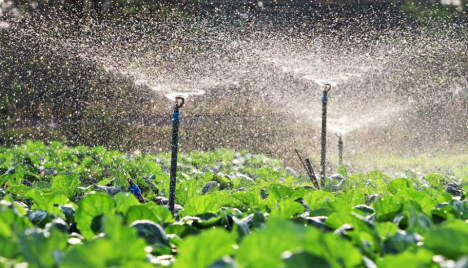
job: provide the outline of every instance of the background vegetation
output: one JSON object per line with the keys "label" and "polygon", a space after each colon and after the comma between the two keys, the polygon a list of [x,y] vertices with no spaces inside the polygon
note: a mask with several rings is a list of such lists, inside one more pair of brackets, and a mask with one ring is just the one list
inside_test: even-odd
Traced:
{"label": "background vegetation", "polygon": [[[3,1],[0,34],[0,143],[9,146],[22,143],[28,139],[47,141],[59,140],[71,145],[98,145],[127,152],[142,149],[154,152],[169,150],[168,138],[170,131],[169,113],[172,107],[165,99],[148,88],[136,86],[132,79],[106,70],[105,67],[86,57],[73,44],[73,39],[89,37],[96,40],[108,40],[106,44],[90,43],[91,50],[101,53],[100,47],[113,42],[128,43],[128,50],[139,46],[134,38],[121,38],[112,31],[132,32],[136,27],[147,28],[150,34],[164,32],[169,40],[175,32],[175,24],[198,16],[204,1],[46,1]],[[196,103],[189,103],[190,114],[186,114],[183,132],[182,150],[212,150],[218,147],[245,149],[283,158],[289,164],[296,162],[292,148],[300,144],[300,148],[316,148],[315,141],[309,138],[317,135],[313,123],[294,123],[295,118],[288,118],[276,107],[241,96],[228,96],[227,100],[220,102],[216,99],[202,107],[197,107]],[[372,13],[391,10],[400,21],[390,22],[396,27],[408,27],[410,33],[431,35],[430,29],[434,26],[434,40],[439,37],[435,33],[448,29],[446,33],[464,35],[467,3],[462,1],[453,5],[444,5],[436,1],[396,2],[390,4],[374,3],[360,5],[318,5],[319,11],[332,17],[339,13],[342,21],[325,20],[321,29],[326,32],[339,27],[349,18],[353,21],[353,14],[360,10],[365,14],[356,28],[371,27],[370,31],[375,29],[386,30],[387,25],[370,19],[383,16],[366,16]],[[436,118],[442,127],[451,131],[441,135],[440,141],[426,140],[426,133],[438,132],[428,123],[419,127],[417,141],[422,145],[429,143],[444,147],[443,142],[448,141],[456,146],[466,141],[468,126],[467,110],[468,96],[463,87],[457,96],[437,90],[410,92],[416,101],[414,112],[421,118]],[[431,76],[429,90],[433,83],[445,88],[452,85],[443,83],[446,72],[438,73],[437,64],[429,65],[413,76],[408,76],[408,80],[400,79],[412,64],[422,66],[427,63],[427,54],[432,55],[435,62],[443,62],[449,72],[464,72],[467,66],[457,66],[453,59],[445,57],[444,51],[426,51],[422,48],[421,54],[400,64],[407,66],[389,80],[395,88],[402,88],[416,76],[424,77]],[[392,133],[403,142],[407,140],[414,145],[414,140],[405,138],[406,132],[389,128],[378,133],[372,132],[362,134],[363,141]],[[258,9],[257,3],[244,3],[235,10],[271,13],[280,20],[284,17],[265,0],[266,11]],[[182,36],[163,49],[178,45],[186,49]],[[453,48],[460,58],[467,58],[466,51],[463,47]],[[196,29],[188,29],[182,34],[199,34]],[[384,148],[386,143],[378,141],[374,146]],[[291,139],[291,129],[300,134]],[[407,92],[401,91],[397,98],[405,97]],[[427,100],[441,99],[437,104]],[[449,122],[466,122],[455,125]]]}

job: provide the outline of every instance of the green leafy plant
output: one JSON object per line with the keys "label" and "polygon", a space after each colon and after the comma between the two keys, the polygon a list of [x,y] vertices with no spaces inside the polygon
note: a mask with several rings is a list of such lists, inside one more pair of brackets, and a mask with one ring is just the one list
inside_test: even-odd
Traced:
{"label": "green leafy plant", "polygon": [[[453,179],[435,172],[422,177],[395,178],[377,171],[372,171],[366,174],[346,174],[346,181],[343,187],[332,192],[309,187],[307,183],[297,181],[281,166],[281,162],[264,157],[221,149],[213,152],[181,154],[177,193],[178,212],[173,216],[164,203],[168,193],[170,158],[168,154],[131,156],[101,148],[67,147],[57,142],[47,146],[37,142],[28,142],[23,146],[8,149],[0,147],[0,166],[5,172],[0,177],[10,187],[1,193],[0,210],[0,264],[5,266],[26,263],[32,267],[301,267],[307,265],[317,267],[425,267],[443,267],[444,262],[459,262],[468,257],[466,246],[468,210],[463,192],[464,178]],[[128,190],[123,170],[129,172],[149,201],[142,205]],[[111,196],[105,192],[94,193],[95,183],[102,187],[116,187],[119,191]],[[450,182],[458,191],[444,192]],[[218,186],[208,191],[202,189],[208,183]]]}

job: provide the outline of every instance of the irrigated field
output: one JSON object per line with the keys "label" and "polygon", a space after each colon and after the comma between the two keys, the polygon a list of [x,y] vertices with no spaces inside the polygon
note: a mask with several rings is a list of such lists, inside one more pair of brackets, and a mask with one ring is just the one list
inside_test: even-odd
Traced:
{"label": "irrigated field", "polygon": [[[280,161],[257,155],[220,149],[214,152],[181,154],[176,195],[176,216],[172,216],[167,207],[170,157],[166,154],[152,155],[127,155],[102,148],[66,147],[59,143],[46,146],[39,142],[28,142],[24,145],[9,149],[0,147],[1,192],[0,211],[0,267],[9,267],[260,267],[465,267],[468,257],[468,224],[468,208],[465,199],[468,177],[457,177],[440,172],[394,178],[377,171],[371,171],[366,174],[350,174],[342,167],[339,175],[330,176],[322,190],[314,189],[307,176],[298,174],[290,168],[284,168]],[[141,205],[129,191],[124,171],[128,171],[148,202]]]}

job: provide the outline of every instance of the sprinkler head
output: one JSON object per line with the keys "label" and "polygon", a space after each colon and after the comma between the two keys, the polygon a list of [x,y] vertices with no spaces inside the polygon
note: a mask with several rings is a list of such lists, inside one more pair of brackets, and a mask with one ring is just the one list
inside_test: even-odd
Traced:
{"label": "sprinkler head", "polygon": [[331,84],[328,83],[324,85],[325,87],[325,89],[323,91],[324,94],[327,94],[331,89]]}
{"label": "sprinkler head", "polygon": [[182,97],[179,96],[175,98],[176,100],[176,105],[175,103],[176,109],[178,109],[180,108],[184,105],[185,99]]}

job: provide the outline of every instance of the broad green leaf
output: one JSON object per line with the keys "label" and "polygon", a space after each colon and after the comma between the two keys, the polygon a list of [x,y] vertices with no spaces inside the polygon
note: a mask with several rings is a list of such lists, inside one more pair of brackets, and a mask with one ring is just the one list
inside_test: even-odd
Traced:
{"label": "broad green leaf", "polygon": [[362,186],[367,185],[366,187],[372,188],[375,189],[382,189],[382,190],[391,182],[392,178],[389,176],[379,171],[370,171],[362,178],[360,178],[360,176],[353,175],[352,177],[357,177],[355,178],[359,180],[367,183]]}
{"label": "broad green leaf", "polygon": [[31,208],[32,209],[37,209],[44,210],[50,213],[57,214],[62,213],[58,206],[67,204],[69,201],[67,197],[60,193],[56,192],[48,193],[44,194],[35,189],[28,191],[27,196],[29,197],[35,202]]}
{"label": "broad green leaf", "polygon": [[0,175],[0,186],[2,186],[6,183],[10,181],[14,180],[15,176],[14,174],[7,174],[5,175]]}
{"label": "broad green leaf", "polygon": [[410,200],[418,203],[421,208],[422,211],[427,215],[431,215],[431,211],[436,207],[437,201],[436,201],[430,197],[427,193],[418,191],[414,189],[407,188],[407,189],[400,190],[399,192],[395,194],[395,196],[403,198],[406,200]]}
{"label": "broad green leaf", "polygon": [[104,215],[105,216],[114,213],[115,209],[115,203],[113,199],[109,196],[105,194],[99,193],[91,194],[86,196],[82,199],[76,212],[75,218],[77,222],[77,226],[81,233],[85,238],[90,239],[96,234],[91,230],[91,225],[95,217]]}
{"label": "broad green leaf", "polygon": [[374,209],[366,205],[358,205],[353,207],[353,211],[357,213],[362,216],[367,216],[371,215],[375,212]]}
{"label": "broad green leaf", "polygon": [[[272,183],[268,188],[269,197],[273,197],[277,200],[284,200],[289,198],[294,195],[294,190],[284,185],[277,183]],[[300,197],[299,195],[298,199]]]}
{"label": "broad green leaf", "polygon": [[212,229],[203,232],[199,235],[187,237],[179,247],[179,254],[173,268],[189,267],[194,268],[203,268],[208,267],[218,260],[230,255],[234,252],[234,247],[235,242],[229,233],[222,229]]}
{"label": "broad green leaf", "polygon": [[449,193],[438,190],[428,187],[423,187],[419,190],[421,191],[428,194],[432,199],[437,201],[438,203],[449,202],[452,200],[452,196]]}
{"label": "broad green leaf", "polygon": [[333,234],[325,234],[317,229],[294,224],[292,222],[273,217],[268,222],[265,228],[260,230],[256,233],[245,237],[239,247],[239,249],[235,256],[235,260],[239,263],[240,267],[249,267],[253,268],[262,267],[283,267],[283,263],[282,256],[296,252],[304,251],[316,256],[324,257],[333,267],[355,267],[362,263],[362,256],[358,249],[354,248],[351,243]]}
{"label": "broad green leaf", "polygon": [[29,210],[26,215],[32,224],[37,227],[44,228],[47,223],[51,222],[52,219],[50,217],[48,212],[41,210]]}
{"label": "broad green leaf", "polygon": [[13,204],[4,200],[5,201],[0,201],[0,256],[8,258],[12,258],[19,253],[19,248],[17,235],[21,232],[32,226],[28,219],[22,215],[15,209]]}
{"label": "broad green leaf", "polygon": [[166,224],[174,222],[174,219],[171,213],[167,207],[158,205],[152,202],[145,204],[144,206],[151,210],[158,220],[158,221],[155,222],[162,226],[165,226]]}
{"label": "broad green leaf", "polygon": [[410,247],[416,247],[418,242],[422,242],[422,237],[417,234],[412,232],[399,231],[385,241],[383,247],[385,253],[394,254],[400,253],[405,251],[406,250]]}
{"label": "broad green leaf", "polygon": [[399,229],[397,225],[391,222],[376,222],[375,225],[376,230],[382,240],[386,238],[394,235]]}
{"label": "broad green leaf", "polygon": [[348,175],[347,170],[345,165],[340,165],[342,166],[339,166],[338,170],[338,174],[339,174],[345,177],[345,178],[349,176]]}
{"label": "broad green leaf", "polygon": [[259,180],[270,182],[279,182],[280,180],[281,175],[280,172],[273,170],[271,167],[265,166],[262,167],[256,170],[256,174],[260,177],[256,179]]}
{"label": "broad green leaf", "polygon": [[[0,235],[0,255],[1,257],[10,259],[14,258],[20,254],[20,251],[17,237],[8,236],[4,236]],[[1,265],[3,263],[1,262],[0,262]]]}
{"label": "broad green leaf", "polygon": [[195,216],[200,214],[211,213],[217,212],[218,209],[216,205],[217,204],[217,200],[214,196],[210,195],[207,195],[203,196],[199,196],[191,199],[184,208],[183,215],[191,215]]}
{"label": "broad green leaf", "polygon": [[420,250],[416,253],[409,251],[407,251],[397,255],[389,254],[385,255],[382,259],[378,259],[376,263],[378,268],[384,268],[407,267],[438,267],[440,266],[435,266],[432,260],[433,254],[426,250]]}
{"label": "broad green leaf", "polygon": [[281,254],[286,251],[292,251],[301,249],[303,237],[306,232],[305,228],[287,221],[276,218],[271,218],[267,223],[265,228],[260,230],[256,233],[245,237],[239,247],[239,249],[235,256],[235,260],[239,263],[240,267],[260,268],[267,267],[279,267],[282,263]]}
{"label": "broad green leaf", "polygon": [[78,187],[81,183],[78,178],[78,174],[73,174],[71,175],[61,175],[54,177],[52,184],[52,189],[57,192],[61,193],[69,198],[73,197],[76,191],[76,187]]}
{"label": "broad green leaf", "polygon": [[407,200],[405,203],[404,208],[405,206],[405,212],[408,218],[408,230],[416,232],[420,234],[422,234],[431,227],[432,227],[432,221],[423,213],[421,213],[420,204],[415,201],[411,200]]}
{"label": "broad green leaf", "polygon": [[[247,211],[248,209],[257,210],[264,210],[266,205],[266,204],[262,199],[259,194],[251,192],[233,192],[231,196],[233,200],[234,201],[239,204],[237,207],[243,211]],[[215,196],[219,197],[223,192],[222,192]],[[227,204],[222,204],[225,205],[230,205],[229,203]]]}
{"label": "broad green leaf", "polygon": [[147,220],[140,220],[139,221],[135,221],[130,225],[137,230],[137,232],[140,237],[145,239],[148,244],[153,245],[160,245],[169,247],[170,246],[165,232],[161,226],[151,221]]}
{"label": "broad green leaf", "polygon": [[298,188],[295,190],[284,185],[276,183],[269,185],[268,190],[269,196],[267,197],[266,202],[270,209],[275,209],[273,208],[277,207],[278,202],[280,202],[284,200],[289,200],[293,201],[301,197],[305,194],[305,189],[303,188]]}
{"label": "broad green leaf", "polygon": [[456,259],[468,255],[468,243],[465,241],[468,241],[468,233],[446,227],[441,227],[429,231],[425,234],[424,247],[429,249],[433,251],[434,253],[442,255],[450,259]]}
{"label": "broad green leaf", "polygon": [[372,205],[375,211],[375,217],[378,222],[382,222],[391,221],[394,219],[397,214],[401,212],[403,208],[403,204],[400,202],[400,198],[389,196],[383,195],[385,196],[380,196]]}
{"label": "broad green leaf", "polygon": [[[104,227],[106,238],[112,241],[117,249],[117,251],[134,252],[138,256],[143,257],[145,250],[146,244],[144,240],[139,237],[138,230],[134,228],[123,225],[123,220],[120,216],[113,214],[115,215],[110,215],[104,218]],[[126,254],[122,252],[124,255]]]}
{"label": "broad green leaf", "polygon": [[28,192],[31,191],[31,188],[23,184],[18,183],[18,181],[12,180],[11,179],[8,183],[9,187],[6,190],[6,192],[22,196],[27,196]]}
{"label": "broad green leaf", "polygon": [[288,268],[302,268],[306,267],[323,268],[332,268],[331,264],[329,264],[327,260],[321,257],[306,252],[301,251],[296,253],[291,254],[287,254],[283,258],[284,263],[286,264]]}
{"label": "broad green leaf", "polygon": [[59,208],[65,216],[65,220],[70,224],[75,223],[75,215],[76,209],[75,211],[75,206],[71,204],[65,204],[67,205],[59,206]]}
{"label": "broad green leaf", "polygon": [[332,260],[335,262],[335,266],[338,266],[338,264],[343,264],[344,267],[356,267],[363,263],[362,255],[359,250],[355,247],[348,241],[334,235],[330,233],[323,234],[322,244],[326,247],[328,255],[329,255],[328,260]]}
{"label": "broad green leaf", "polygon": [[466,234],[468,235],[468,225],[466,221],[458,219],[451,219],[446,221],[440,226],[446,227],[450,229],[465,233]]}
{"label": "broad green leaf", "polygon": [[325,224],[326,225],[333,229],[337,229],[345,224],[353,225],[353,223],[355,223],[357,219],[353,214],[352,216],[352,211],[350,208],[346,208],[339,211],[335,212],[332,214],[326,219]]}
{"label": "broad green leaf", "polygon": [[323,207],[325,208],[321,208],[313,210],[312,209],[309,213],[309,216],[313,217],[318,216],[328,216],[336,212],[334,208],[328,207]]}
{"label": "broad green leaf", "polygon": [[144,206],[140,205],[134,205],[136,206],[131,206],[127,211],[126,216],[127,222],[130,224],[138,220],[149,220],[154,222],[158,222],[158,219],[150,209]]}
{"label": "broad green leaf", "polygon": [[128,248],[124,243],[121,247],[116,247],[116,244],[111,240],[102,238],[100,239],[93,240],[81,245],[76,245],[69,250],[62,262],[61,268],[71,268],[94,267],[130,267],[153,268],[153,265],[146,261],[146,253],[141,250],[136,251],[132,248]]}
{"label": "broad green leaf", "polygon": [[139,205],[139,202],[133,194],[129,193],[120,192],[114,196],[114,199],[116,203],[116,211],[121,212],[124,214],[126,214],[128,210],[131,206]]}
{"label": "broad green leaf", "polygon": [[5,201],[0,201],[0,235],[9,236],[14,232],[20,232],[32,226],[28,219],[18,212],[13,203],[8,202],[4,200]]}
{"label": "broad green leaf", "polygon": [[321,191],[322,190],[317,191],[310,192],[304,195],[303,197],[304,201],[308,204],[311,210],[314,210],[322,208],[326,208],[331,207],[332,202],[336,199],[333,193]]}
{"label": "broad green leaf", "polygon": [[168,234],[174,234],[182,238],[183,238],[188,235],[193,231],[193,232],[197,232],[199,230],[197,230],[193,227],[191,225],[178,222],[172,225],[165,227],[165,233]]}
{"label": "broad green leaf", "polygon": [[331,203],[335,210],[339,210],[342,208],[346,208],[352,207],[357,205],[361,205],[365,204],[366,199],[365,198],[364,194],[363,194],[356,190],[350,190],[346,192],[346,193],[338,195],[335,199],[335,201]]}
{"label": "broad green leaf", "polygon": [[[360,246],[360,248],[367,249],[371,252],[378,251],[380,248],[380,239],[371,222],[360,216],[349,208],[345,209],[344,208],[332,214],[331,214],[325,222],[325,225],[330,227],[333,229],[337,229],[345,225],[351,225],[354,229],[346,233],[346,236],[350,237],[354,244]],[[366,241],[366,245],[363,245],[364,241]]]}
{"label": "broad green leaf", "polygon": [[161,167],[159,166],[155,163],[151,161],[147,162],[146,161],[143,167],[143,170],[148,176],[153,175],[159,175],[164,174],[162,171]]}
{"label": "broad green leaf", "polygon": [[67,236],[54,228],[51,232],[34,228],[24,231],[19,237],[19,243],[22,255],[28,263],[37,267],[56,267],[56,263],[54,256],[57,252],[65,250],[67,243]]}
{"label": "broad green leaf", "polygon": [[410,180],[403,178],[398,178],[400,179],[395,179],[390,182],[387,186],[388,191],[393,194],[395,195],[396,194],[403,189],[412,188],[412,183]]}
{"label": "broad green leaf", "polygon": [[277,216],[281,218],[286,219],[292,217],[293,215],[302,213],[305,209],[303,206],[296,202],[292,200],[284,200],[279,202],[276,206],[276,208],[272,208],[271,213],[272,216]]}
{"label": "broad green leaf", "polygon": [[191,179],[189,180],[185,180],[181,182],[177,185],[176,192],[176,201],[178,204],[185,205],[190,200],[195,197],[201,195],[201,189],[203,185],[204,184],[200,181],[194,180],[195,179]]}
{"label": "broad green leaf", "polygon": [[424,177],[424,181],[425,179],[430,185],[432,188],[443,190],[448,182],[444,176],[441,175],[443,174],[437,173],[430,173]]}
{"label": "broad green leaf", "polygon": [[252,223],[254,216],[254,214],[250,214],[250,215],[239,220],[236,216],[232,216],[233,225],[232,230],[232,234],[235,239],[240,242],[246,235],[250,234],[250,231],[249,224],[253,224]]}
{"label": "broad green leaf", "polygon": [[446,202],[438,204],[437,204],[435,208],[431,211],[431,215],[434,222],[435,223],[439,223],[439,222],[457,218],[453,215],[455,214],[453,207],[450,203]]}
{"label": "broad green leaf", "polygon": [[243,188],[250,188],[254,186],[255,184],[256,183],[252,181],[247,178],[243,177],[236,177],[232,178],[232,181],[234,189]]}
{"label": "broad green leaf", "polygon": [[466,202],[462,202],[457,200],[453,200],[452,202],[453,212],[454,213],[456,218],[464,220],[468,219],[468,206]]}

